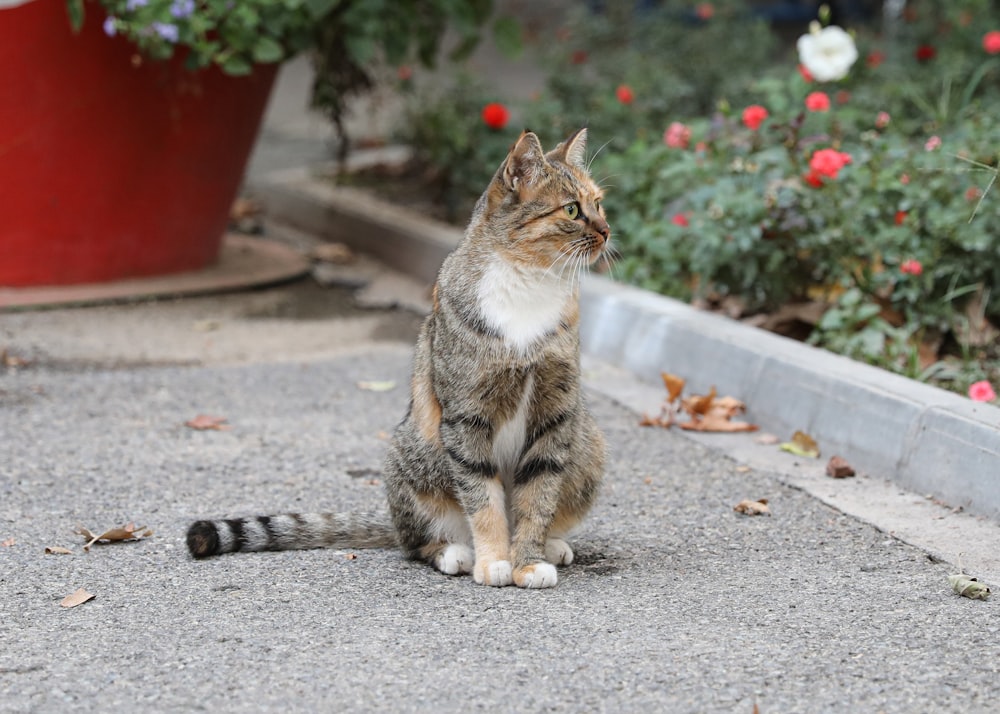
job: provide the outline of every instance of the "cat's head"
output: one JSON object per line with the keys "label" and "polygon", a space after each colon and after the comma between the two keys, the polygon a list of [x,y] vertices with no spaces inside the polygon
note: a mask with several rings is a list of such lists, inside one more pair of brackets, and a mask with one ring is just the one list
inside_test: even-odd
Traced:
{"label": "cat's head", "polygon": [[610,239],[610,229],[601,206],[603,192],[590,176],[585,158],[587,131],[582,128],[546,154],[537,136],[529,131],[523,132],[494,176],[477,209],[476,221],[483,228],[497,251],[513,263],[558,271],[590,265],[603,255]]}

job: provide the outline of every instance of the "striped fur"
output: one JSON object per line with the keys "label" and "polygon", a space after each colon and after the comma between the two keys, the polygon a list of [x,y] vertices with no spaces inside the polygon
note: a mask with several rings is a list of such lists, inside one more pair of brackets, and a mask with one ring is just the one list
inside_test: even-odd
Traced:
{"label": "striped fur", "polygon": [[555,565],[571,564],[574,552],[564,538],[581,522],[596,498],[603,474],[604,439],[583,403],[580,386],[578,272],[604,255],[611,233],[600,206],[601,191],[590,179],[584,163],[585,130],[581,130],[546,155],[534,133],[523,132],[479,201],[463,241],[445,261],[435,286],[433,310],[423,325],[415,348],[410,405],[387,450],[383,475],[392,525],[369,515],[295,514],[197,522],[188,531],[188,546],[195,558],[236,551],[325,547],[352,548],[399,546],[406,557],[424,560],[446,574],[471,574],[476,582],[493,586],[552,587],[558,581]]}

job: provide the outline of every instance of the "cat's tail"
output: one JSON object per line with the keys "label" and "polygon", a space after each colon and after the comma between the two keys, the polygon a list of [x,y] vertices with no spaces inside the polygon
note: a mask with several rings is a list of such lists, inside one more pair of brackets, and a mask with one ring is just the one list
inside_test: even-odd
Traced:
{"label": "cat's tail", "polygon": [[396,533],[386,516],[368,513],[358,514],[324,513],[303,514],[291,513],[279,515],[249,517],[230,519],[197,521],[190,526],[187,533],[187,544],[192,557],[203,558],[224,553],[243,551],[288,550],[319,548],[350,548],[355,549],[397,547]]}

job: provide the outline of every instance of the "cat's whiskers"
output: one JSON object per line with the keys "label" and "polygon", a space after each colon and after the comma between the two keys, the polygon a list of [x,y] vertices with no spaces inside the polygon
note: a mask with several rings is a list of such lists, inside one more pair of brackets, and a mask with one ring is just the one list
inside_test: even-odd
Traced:
{"label": "cat's whiskers", "polygon": [[601,152],[605,148],[611,143],[611,140],[608,140],[589,158],[586,168],[589,174],[591,169],[592,164]]}

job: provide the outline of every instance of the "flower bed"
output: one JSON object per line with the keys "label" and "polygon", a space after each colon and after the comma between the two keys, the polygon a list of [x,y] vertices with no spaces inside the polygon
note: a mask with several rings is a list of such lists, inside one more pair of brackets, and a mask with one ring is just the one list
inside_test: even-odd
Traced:
{"label": "flower bed", "polygon": [[744,3],[666,3],[660,14],[582,18],[556,37],[545,65],[553,69],[545,93],[518,107],[469,80],[448,96],[418,104],[408,120],[408,138],[451,193],[482,185],[502,158],[515,117],[552,140],[585,123],[595,140],[610,139],[610,145],[593,160],[593,172],[609,185],[608,212],[622,258],[612,270],[615,276],[982,400],[995,400],[991,385],[1000,384],[1000,291],[1000,202],[992,192],[1000,149],[1000,29],[1000,16],[983,0],[947,4],[914,1],[892,26],[841,29],[826,13],[795,41],[782,40],[766,26],[744,15]]}

